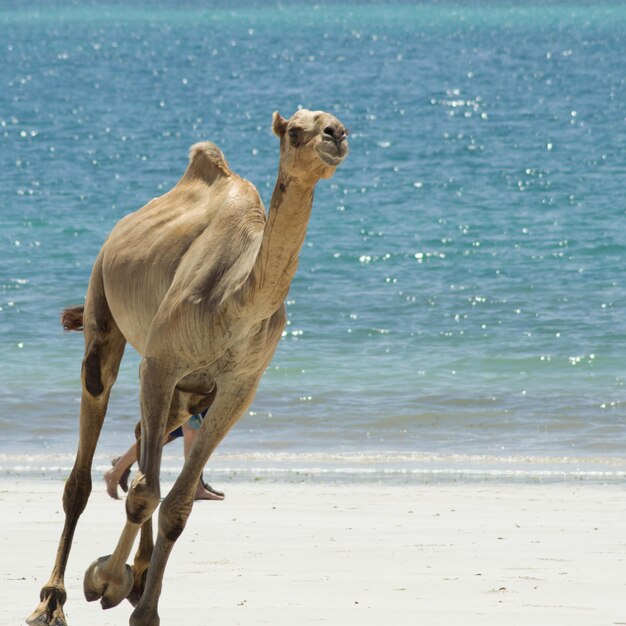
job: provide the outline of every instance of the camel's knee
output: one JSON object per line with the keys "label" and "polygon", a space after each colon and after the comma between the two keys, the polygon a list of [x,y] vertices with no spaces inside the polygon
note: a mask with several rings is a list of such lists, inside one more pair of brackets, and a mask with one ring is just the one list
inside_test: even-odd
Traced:
{"label": "camel's knee", "polygon": [[160,491],[158,483],[150,484],[144,473],[139,473],[131,485],[126,501],[126,511],[128,521],[134,524],[142,524],[149,519],[159,504],[160,498]]}
{"label": "camel's knee", "polygon": [[192,505],[176,497],[171,498],[171,492],[161,505],[158,523],[159,535],[170,541],[175,542],[182,533],[186,525],[189,516],[191,512]]}

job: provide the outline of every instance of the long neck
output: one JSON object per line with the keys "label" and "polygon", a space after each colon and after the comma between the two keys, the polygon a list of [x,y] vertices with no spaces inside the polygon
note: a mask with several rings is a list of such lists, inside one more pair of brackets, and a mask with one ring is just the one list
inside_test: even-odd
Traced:
{"label": "long neck", "polygon": [[254,284],[252,288],[254,307],[265,317],[270,315],[278,309],[284,301],[297,269],[299,254],[303,244],[311,211],[315,185],[303,183],[285,175],[280,167],[270,205],[269,214],[265,227],[261,246],[253,269]]}

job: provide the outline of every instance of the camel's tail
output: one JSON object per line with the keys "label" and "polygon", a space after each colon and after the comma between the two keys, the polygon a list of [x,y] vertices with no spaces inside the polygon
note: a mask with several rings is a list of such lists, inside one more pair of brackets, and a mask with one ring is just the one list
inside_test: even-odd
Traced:
{"label": "camel's tail", "polygon": [[61,322],[65,331],[83,331],[83,322],[84,306],[76,306],[78,307],[73,307],[63,310],[61,317]]}

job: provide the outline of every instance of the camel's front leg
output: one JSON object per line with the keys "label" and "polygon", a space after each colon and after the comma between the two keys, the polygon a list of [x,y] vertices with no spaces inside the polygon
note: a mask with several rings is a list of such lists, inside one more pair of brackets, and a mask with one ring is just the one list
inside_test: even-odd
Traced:
{"label": "camel's front leg", "polygon": [[141,435],[139,471],[132,483],[126,501],[127,520],[113,554],[98,559],[92,563],[85,573],[84,582],[85,597],[89,601],[100,599],[102,607],[106,609],[117,605],[130,594],[133,586],[133,571],[126,563],[138,533],[143,524],[150,519],[160,500],[159,474],[164,433],[172,401],[176,379],[168,368],[159,363],[149,359],[143,359],[141,366]]}
{"label": "camel's front leg", "polygon": [[189,455],[178,478],[167,496],[162,502],[159,513],[157,540],[149,566],[145,589],[140,601],[130,619],[130,626],[158,626],[160,622],[158,614],[158,603],[165,567],[174,543],[183,531],[192,508],[197,485],[203,469],[212,453],[223,438],[244,412],[252,401],[260,377],[256,376],[246,381],[237,380],[235,389],[228,386],[235,381],[217,382],[217,393],[214,401],[205,417]]}
{"label": "camel's front leg", "polygon": [[[132,569],[134,581],[132,589],[128,597],[129,602],[134,606],[138,604],[144,589],[147,572],[154,547],[153,536],[152,517],[144,522],[141,528],[140,540],[139,547],[135,555]],[[166,427],[166,432],[170,433],[176,428],[189,418],[186,402],[183,408],[180,394],[175,391]],[[140,434],[140,429],[137,429],[136,436],[139,440]],[[166,438],[164,444],[169,440]]]}

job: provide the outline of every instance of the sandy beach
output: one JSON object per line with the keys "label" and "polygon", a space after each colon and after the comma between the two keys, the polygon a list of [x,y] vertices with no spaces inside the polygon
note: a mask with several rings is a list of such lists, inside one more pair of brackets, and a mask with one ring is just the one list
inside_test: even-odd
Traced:
{"label": "sandy beach", "polygon": [[[437,483],[400,486],[266,483],[229,483],[225,502],[198,502],[168,565],[160,606],[162,626],[179,626],[283,624],[436,625],[449,624],[579,626],[625,624],[626,544],[623,528],[626,493],[621,486],[591,484]],[[61,481],[4,478],[0,480],[1,578],[4,625],[17,625],[35,607],[40,586],[47,580],[62,522]],[[88,508],[81,519],[68,566],[66,615],[71,626],[117,626],[126,624],[132,607],[126,602],[108,611],[85,601],[82,594],[82,572],[95,557],[112,552],[125,515],[123,501],[110,501],[101,483],[96,483]]]}

